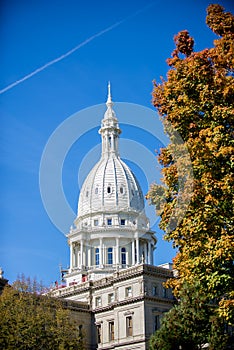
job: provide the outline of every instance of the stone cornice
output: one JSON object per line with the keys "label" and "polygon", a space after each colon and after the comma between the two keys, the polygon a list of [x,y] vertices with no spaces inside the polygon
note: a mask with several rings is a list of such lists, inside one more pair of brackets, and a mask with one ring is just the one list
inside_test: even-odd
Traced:
{"label": "stone cornice", "polygon": [[95,290],[104,288],[108,286],[113,286],[115,283],[133,278],[140,276],[146,275],[151,276],[162,278],[173,278],[173,270],[168,270],[164,268],[150,265],[141,264],[136,266],[135,266],[118,271],[115,272],[109,276],[100,279],[95,281],[87,281],[79,284],[50,291],[50,295],[57,296],[64,298],[68,296],[84,293],[89,291],[90,289]]}

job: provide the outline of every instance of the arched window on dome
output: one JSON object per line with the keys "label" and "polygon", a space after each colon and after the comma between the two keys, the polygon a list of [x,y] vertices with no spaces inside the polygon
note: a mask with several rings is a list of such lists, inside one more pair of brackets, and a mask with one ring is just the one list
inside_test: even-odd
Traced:
{"label": "arched window on dome", "polygon": [[126,266],[126,248],[124,247],[122,248],[121,249],[121,264],[125,266]]}
{"label": "arched window on dome", "polygon": [[96,248],[95,251],[95,264],[96,266],[100,264],[100,259],[99,248]]}
{"label": "arched window on dome", "polygon": [[109,265],[112,265],[113,263],[113,248],[111,247],[109,247],[107,251],[107,260]]}

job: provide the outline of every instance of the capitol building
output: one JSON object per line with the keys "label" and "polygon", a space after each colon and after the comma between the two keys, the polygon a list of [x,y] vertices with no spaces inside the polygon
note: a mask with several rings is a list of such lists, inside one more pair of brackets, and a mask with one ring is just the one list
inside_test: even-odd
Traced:
{"label": "capitol building", "polygon": [[144,210],[144,197],[138,181],[132,171],[120,158],[118,143],[121,132],[113,106],[109,83],[108,88],[107,108],[101,123],[99,132],[102,140],[102,151],[100,159],[90,172],[84,182],[79,195],[77,216],[67,235],[68,242],[70,249],[70,266],[64,277],[65,286],[55,288],[50,292],[51,296],[62,298],[67,305],[73,310],[83,332],[87,349],[121,349],[128,350],[132,349],[145,350],[149,348],[149,338],[159,326],[161,317],[173,306],[173,297],[170,290],[164,288],[163,283],[169,278],[173,277],[173,272],[170,264],[154,266],[153,255],[156,244],[156,239]]}

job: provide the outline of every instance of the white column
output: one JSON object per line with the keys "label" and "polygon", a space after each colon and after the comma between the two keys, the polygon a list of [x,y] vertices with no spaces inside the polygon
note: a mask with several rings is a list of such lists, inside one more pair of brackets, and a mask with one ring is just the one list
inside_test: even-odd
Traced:
{"label": "white column", "polygon": [[116,260],[116,265],[119,265],[119,238],[116,238],[116,257],[115,262]]}
{"label": "white column", "polygon": [[89,244],[87,248],[88,250],[87,254],[88,256],[88,267],[90,268],[92,264],[91,261],[91,248]]}
{"label": "white column", "polygon": [[147,244],[145,241],[144,246],[144,263],[147,264],[148,263],[147,254]]}
{"label": "white column", "polygon": [[141,263],[140,262],[139,251],[139,237],[137,237],[136,240],[136,246],[137,260],[137,264]]}
{"label": "white column", "polygon": [[152,242],[148,241],[148,264],[152,264],[151,261],[151,243]]}
{"label": "white column", "polygon": [[74,255],[73,250],[73,245],[74,244],[70,243],[70,271],[73,267],[73,253]]}
{"label": "white column", "polygon": [[135,241],[133,238],[132,243],[132,265],[135,265]]}
{"label": "white column", "polygon": [[100,265],[103,265],[103,245],[102,238],[100,238],[99,241],[99,255]]}
{"label": "white column", "polygon": [[82,268],[83,265],[83,239],[81,239],[80,246],[80,264]]}

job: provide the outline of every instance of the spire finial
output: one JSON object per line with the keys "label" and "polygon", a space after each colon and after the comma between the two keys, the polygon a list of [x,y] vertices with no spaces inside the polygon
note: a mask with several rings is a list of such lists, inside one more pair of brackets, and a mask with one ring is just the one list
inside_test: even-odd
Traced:
{"label": "spire finial", "polygon": [[112,104],[111,91],[111,85],[109,80],[108,85],[108,95],[107,102],[105,103],[110,104],[112,105],[113,103]]}

